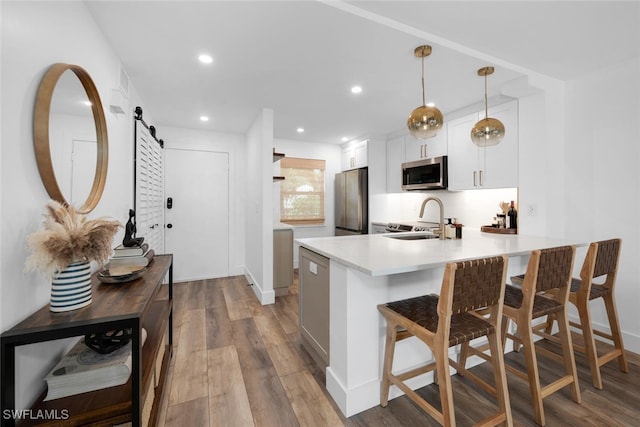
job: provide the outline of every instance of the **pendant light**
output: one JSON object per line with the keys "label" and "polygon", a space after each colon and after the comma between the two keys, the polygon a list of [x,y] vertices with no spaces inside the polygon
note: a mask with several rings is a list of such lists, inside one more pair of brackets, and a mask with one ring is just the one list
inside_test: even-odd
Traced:
{"label": "pendant light", "polygon": [[487,76],[493,74],[494,70],[494,67],[482,67],[477,72],[478,76],[484,76],[485,82],[485,93],[484,97],[485,103],[485,118],[477,122],[471,131],[471,139],[475,145],[482,147],[497,145],[503,138],[505,134],[505,126],[497,119],[488,117],[487,88]]}
{"label": "pendant light", "polygon": [[432,50],[431,46],[427,45],[418,46],[414,51],[414,56],[422,59],[422,106],[413,110],[408,119],[407,126],[411,135],[418,139],[424,139],[434,137],[443,125],[443,116],[439,109],[433,106],[426,105],[425,99],[424,76],[424,58],[430,55]]}

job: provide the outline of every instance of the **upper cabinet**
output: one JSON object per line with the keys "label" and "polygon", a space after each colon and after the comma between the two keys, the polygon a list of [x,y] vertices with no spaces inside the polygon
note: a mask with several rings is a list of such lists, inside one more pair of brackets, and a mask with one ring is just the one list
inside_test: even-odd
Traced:
{"label": "upper cabinet", "polygon": [[448,136],[447,126],[445,125],[434,137],[426,139],[417,139],[410,135],[407,135],[405,139],[405,161],[408,162],[447,155],[448,145]]}
{"label": "upper cabinet", "polygon": [[402,192],[401,183],[402,185],[402,172],[401,165],[405,160],[405,139],[410,137],[401,136],[388,140],[386,143],[386,165],[387,169],[386,173],[387,193],[398,193]]}
{"label": "upper cabinet", "polygon": [[505,127],[505,137],[498,145],[486,147],[478,147],[471,141],[470,132],[475,123],[485,116],[484,111],[471,114],[448,122],[448,172],[449,190],[513,188],[518,186],[518,107],[517,100],[489,108],[488,115],[501,121]]}
{"label": "upper cabinet", "polygon": [[365,167],[368,165],[367,159],[368,153],[367,140],[366,140],[354,143],[348,143],[342,146],[342,152],[341,165],[343,171]]}
{"label": "upper cabinet", "polygon": [[401,187],[402,181],[402,171],[401,167],[402,163],[447,155],[448,147],[448,133],[446,125],[438,132],[438,134],[430,139],[420,140],[415,138],[409,134],[398,136],[388,140],[386,144],[387,160],[387,193],[398,193],[403,191]]}

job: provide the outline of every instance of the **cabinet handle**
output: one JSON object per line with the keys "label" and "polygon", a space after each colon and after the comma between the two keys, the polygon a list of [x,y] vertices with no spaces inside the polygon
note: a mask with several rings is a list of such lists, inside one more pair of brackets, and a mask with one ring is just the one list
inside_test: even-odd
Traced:
{"label": "cabinet handle", "polygon": [[424,145],[423,143],[420,147],[420,152],[421,150],[420,157],[421,159],[424,158]]}
{"label": "cabinet handle", "polygon": [[481,169],[479,172],[479,180],[480,186],[483,186],[484,185],[483,178],[483,172]]}
{"label": "cabinet handle", "polygon": [[476,187],[477,187],[477,171],[473,171],[473,186]]}

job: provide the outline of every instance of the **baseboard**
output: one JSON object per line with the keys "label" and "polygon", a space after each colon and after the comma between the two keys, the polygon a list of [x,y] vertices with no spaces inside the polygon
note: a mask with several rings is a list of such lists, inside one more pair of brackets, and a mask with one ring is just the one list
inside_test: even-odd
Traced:
{"label": "baseboard", "polygon": [[[349,417],[379,405],[380,403],[380,380],[377,378],[347,390],[335,375],[330,366],[326,368],[326,387],[329,393],[343,413],[345,417]],[[425,386],[433,382],[433,375],[423,375],[406,381],[406,384],[413,389],[417,389]],[[391,387],[389,400],[405,394],[395,387]]]}
{"label": "baseboard", "polygon": [[[633,353],[640,354],[640,336],[626,331],[622,328],[622,337],[623,343],[625,350]],[[610,328],[608,323],[604,324],[597,322],[592,322],[592,328],[610,334],[611,332]],[[593,337],[598,340],[608,344],[612,344],[612,342],[596,335]],[[581,322],[577,316],[569,316],[569,320],[577,323]],[[554,325],[554,332],[557,331],[557,326]],[[575,332],[580,330],[576,328],[572,328]]]}
{"label": "baseboard", "polygon": [[244,275],[247,280],[251,286],[253,291],[261,305],[267,305],[275,303],[275,293],[273,289],[267,291],[263,290],[263,289],[259,282],[255,280],[255,279],[249,270],[245,268],[244,271]]}

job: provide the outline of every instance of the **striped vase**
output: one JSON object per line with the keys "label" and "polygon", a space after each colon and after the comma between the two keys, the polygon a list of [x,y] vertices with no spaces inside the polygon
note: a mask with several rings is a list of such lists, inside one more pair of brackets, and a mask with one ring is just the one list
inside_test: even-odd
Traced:
{"label": "striped vase", "polygon": [[91,304],[92,300],[91,279],[91,272],[90,263],[85,261],[70,263],[64,270],[55,273],[52,282],[50,304],[50,311],[55,312],[61,312],[75,310]]}

